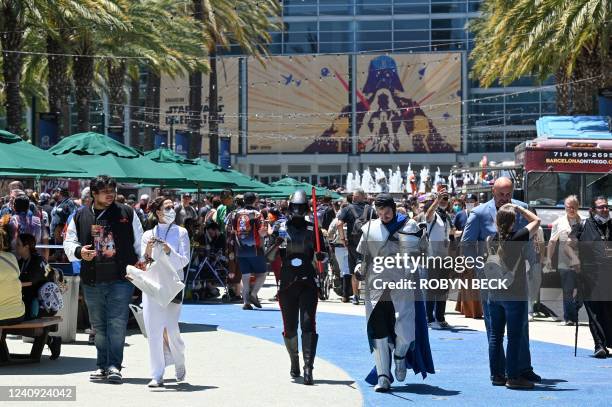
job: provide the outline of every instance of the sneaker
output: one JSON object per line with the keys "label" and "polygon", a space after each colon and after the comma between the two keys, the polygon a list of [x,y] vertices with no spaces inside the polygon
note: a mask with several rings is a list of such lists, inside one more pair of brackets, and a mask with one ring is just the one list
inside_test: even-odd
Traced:
{"label": "sneaker", "polygon": [[520,378],[508,379],[506,382],[506,386],[508,389],[521,390],[529,390],[534,388],[534,383],[522,377],[518,377]]}
{"label": "sneaker", "polygon": [[540,383],[543,381],[542,380],[541,376],[537,375],[533,370],[530,370],[526,372],[522,374],[521,373],[521,377],[535,383]]}
{"label": "sneaker", "polygon": [[152,379],[148,384],[147,386],[150,388],[155,388],[162,387],[163,385],[163,381],[159,380],[159,381],[155,379]]}
{"label": "sneaker", "polygon": [[90,381],[97,381],[106,380],[108,376],[108,374],[107,370],[103,369],[97,369],[97,370],[91,373],[90,376]]}
{"label": "sneaker", "polygon": [[533,314],[529,314],[528,317],[528,322],[532,322],[536,319],[534,319],[534,315]]}
{"label": "sneaker", "polygon": [[185,382],[186,372],[185,366],[177,366],[175,370],[176,372],[176,379],[177,383]]}
{"label": "sneaker", "polygon": [[600,359],[605,359],[608,355],[608,353],[606,349],[602,347],[599,347],[595,349],[594,353],[594,357]]}
{"label": "sneaker", "polygon": [[249,296],[249,300],[255,307],[259,308],[262,308],[262,306],[257,297],[252,295]]}
{"label": "sneaker", "polygon": [[249,304],[244,304],[242,308],[244,310],[253,310],[253,307]]}
{"label": "sneaker", "polygon": [[122,375],[120,371],[120,370],[115,367],[111,366],[108,370],[107,380],[111,383],[117,384],[121,384],[122,382]]}
{"label": "sneaker", "polygon": [[442,322],[438,322],[439,328],[442,329],[449,329],[453,327],[449,324],[449,323],[445,321],[440,321]]}
{"label": "sneaker", "polygon": [[505,376],[492,376],[491,378],[491,382],[493,386],[505,386],[507,381]]}
{"label": "sneaker", "polygon": [[439,322],[431,322],[428,324],[431,329],[442,329],[442,328]]}
{"label": "sneaker", "polygon": [[359,297],[357,296],[353,296],[352,304],[353,303],[355,305],[359,305],[360,301],[359,303]]}

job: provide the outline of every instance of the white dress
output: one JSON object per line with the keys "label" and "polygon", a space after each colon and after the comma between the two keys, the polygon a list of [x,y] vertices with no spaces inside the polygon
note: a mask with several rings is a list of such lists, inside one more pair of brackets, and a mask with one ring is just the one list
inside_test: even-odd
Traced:
{"label": "white dress", "polygon": [[[185,350],[184,343],[181,337],[178,323],[182,304],[170,303],[167,307],[163,307],[143,293],[143,316],[149,344],[150,369],[152,378],[158,381],[162,381],[166,365],[174,364],[177,369],[184,368],[185,362]],[[170,263],[183,280],[183,268],[188,265],[190,258],[190,243],[188,234],[186,229],[175,224],[160,224],[154,228],[144,233],[141,241],[142,253],[145,253],[147,244],[153,236],[166,241],[172,250],[168,256]],[[164,328],[167,332],[169,353],[164,356],[164,340],[163,336]],[[159,252],[165,255],[164,251]]]}

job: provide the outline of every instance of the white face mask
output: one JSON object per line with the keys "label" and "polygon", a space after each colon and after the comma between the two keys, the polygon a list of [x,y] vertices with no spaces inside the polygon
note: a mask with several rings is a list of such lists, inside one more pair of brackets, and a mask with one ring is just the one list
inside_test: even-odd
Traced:
{"label": "white face mask", "polygon": [[466,203],[466,209],[468,212],[472,210],[475,206],[475,204],[473,203]]}
{"label": "white face mask", "polygon": [[164,219],[165,223],[169,224],[173,222],[174,222],[176,215],[175,210],[171,208],[170,208],[163,210],[164,215]]}

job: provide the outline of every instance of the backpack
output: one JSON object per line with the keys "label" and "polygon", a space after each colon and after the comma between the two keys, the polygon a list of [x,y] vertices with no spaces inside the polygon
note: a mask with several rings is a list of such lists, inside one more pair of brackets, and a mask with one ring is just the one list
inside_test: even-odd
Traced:
{"label": "backpack", "polygon": [[317,206],[317,211],[316,215],[318,220],[319,225],[323,225],[326,211],[330,208],[326,205],[324,204]]}
{"label": "backpack", "polygon": [[38,298],[39,304],[41,308],[48,312],[58,312],[63,308],[64,304],[62,293],[59,286],[53,282],[47,282],[42,285],[38,291]]}
{"label": "backpack", "polygon": [[254,210],[243,209],[237,212],[233,221],[233,226],[238,243],[242,246],[258,246],[257,232],[259,228],[258,213]]}
{"label": "backpack", "polygon": [[353,203],[349,207],[355,219],[351,233],[351,237],[355,240],[360,240],[362,233],[362,227],[369,221],[368,216],[370,212],[370,205],[365,205],[364,209],[361,215],[362,216],[358,216]]}
{"label": "backpack", "polygon": [[66,224],[69,217],[74,211],[76,207],[74,203],[70,199],[66,199],[61,203],[52,211],[52,216],[56,217],[55,224]]}
{"label": "backpack", "polygon": [[488,255],[484,265],[484,273],[487,280],[506,280],[506,286],[510,287],[514,281],[515,276],[520,264],[523,260],[523,256],[520,256],[511,270],[505,265],[500,256],[498,243],[498,248],[495,252],[491,252],[491,248],[493,237],[487,237],[487,251]]}

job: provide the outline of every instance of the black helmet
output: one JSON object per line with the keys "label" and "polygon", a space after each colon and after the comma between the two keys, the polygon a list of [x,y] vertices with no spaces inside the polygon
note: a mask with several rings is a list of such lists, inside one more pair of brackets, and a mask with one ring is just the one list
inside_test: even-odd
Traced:
{"label": "black helmet", "polygon": [[308,211],[308,199],[306,194],[304,190],[298,189],[291,195],[289,205],[289,211],[292,216],[304,217]]}

